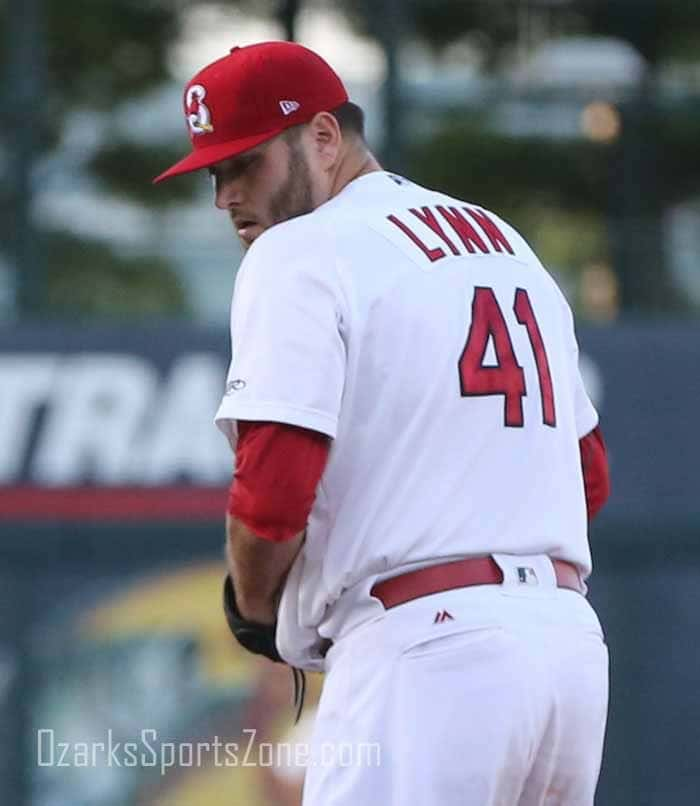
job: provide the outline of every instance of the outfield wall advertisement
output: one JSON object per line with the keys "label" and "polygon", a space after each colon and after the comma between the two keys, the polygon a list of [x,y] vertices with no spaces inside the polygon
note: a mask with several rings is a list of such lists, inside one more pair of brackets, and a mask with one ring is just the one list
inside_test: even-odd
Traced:
{"label": "outfield wall advertisement", "polygon": [[[223,330],[169,325],[136,328],[25,327],[0,331],[0,512],[0,518],[116,516],[120,510],[155,517],[179,505],[183,517],[215,516],[231,474],[232,456],[226,441],[212,423],[223,390],[229,354],[228,334]],[[695,461],[698,445],[697,413],[700,402],[700,325],[624,325],[580,329],[581,365],[587,387],[599,410],[613,468],[613,496],[602,517],[625,521],[641,517],[677,521],[700,519],[700,498],[695,493]]]}

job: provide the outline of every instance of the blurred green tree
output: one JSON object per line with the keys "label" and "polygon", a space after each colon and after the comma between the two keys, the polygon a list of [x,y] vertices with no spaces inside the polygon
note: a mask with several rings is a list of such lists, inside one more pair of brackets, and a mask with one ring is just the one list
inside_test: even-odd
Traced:
{"label": "blurred green tree", "polygon": [[[648,68],[640,82],[617,103],[622,125],[620,137],[606,144],[533,137],[508,138],[489,125],[489,109],[447,109],[429,136],[412,140],[406,154],[405,169],[419,180],[490,205],[510,216],[520,227],[533,227],[547,243],[555,243],[550,227],[562,225],[562,213],[572,225],[578,217],[579,226],[570,226],[569,254],[557,247],[558,258],[582,265],[588,261],[605,260],[613,263],[620,280],[623,304],[634,311],[682,310],[685,304],[669,276],[665,251],[664,216],[669,207],[700,191],[700,159],[695,145],[700,124],[699,98],[682,94],[674,99],[660,95],[656,78],[662,64],[697,61],[700,43],[700,3],[683,0],[528,0],[518,3],[483,0],[456,3],[451,0],[409,0],[400,4],[405,34],[428,45],[438,59],[450,45],[466,41],[478,56],[485,73],[494,73],[511,59],[516,49],[524,52],[542,44],[543,37],[594,35],[615,37],[631,44],[644,59]],[[341,0],[348,17],[358,31],[381,40],[375,4],[369,0]],[[422,110],[414,110],[407,120],[419,118]],[[581,234],[590,249],[581,251]],[[410,96],[403,106],[411,108]]]}
{"label": "blurred green tree", "polygon": [[[411,143],[407,168],[417,178],[500,209],[522,226],[534,228],[562,262],[611,259],[620,275],[624,302],[634,308],[651,310],[680,305],[665,269],[663,215],[668,206],[697,193],[700,182],[697,99],[661,100],[653,80],[661,63],[695,59],[700,38],[700,3],[680,0],[528,0],[518,3],[496,0],[385,0],[394,10],[380,15],[377,3],[369,0],[337,0],[357,29],[386,43],[388,35],[377,27],[403,14],[402,31],[427,43],[436,55],[465,37],[480,54],[485,72],[497,70],[517,48],[534,46],[545,28],[549,35],[598,34],[617,36],[631,43],[648,62],[648,76],[620,107],[623,136],[612,144],[564,143],[532,137],[509,138],[492,129],[485,114],[475,123],[473,111],[447,112],[429,137]],[[3,98],[0,133],[0,252],[7,256],[21,229],[22,198],[29,188],[11,176],[31,142],[32,156],[50,154],[77,111],[97,112],[108,120],[123,101],[143,96],[167,80],[169,49],[182,33],[186,11],[203,4],[197,0],[55,0],[26,0],[22,3],[0,3],[0,29],[5,35]],[[117,126],[85,162],[84,171],[112,193],[139,204],[164,206],[186,198],[193,188],[192,183],[168,183],[153,194],[147,180],[178,155],[165,146],[146,144]],[[90,301],[88,288],[75,297],[76,313],[109,308],[97,286],[125,289],[112,295],[117,311],[142,309],[138,287],[131,282],[133,264],[103,244],[91,254],[90,284],[95,286],[96,300]],[[40,232],[47,271],[42,294],[29,294],[40,312],[60,297],[62,311],[71,310],[65,291],[80,272],[75,252],[49,230]],[[297,7],[313,7],[315,0],[220,0],[203,5],[238,7],[258,16],[277,16],[291,33]],[[142,256],[143,271],[153,267],[154,282],[162,284],[163,313],[184,312],[187,302],[175,274],[159,257]],[[34,8],[46,47],[16,35]],[[23,64],[32,75],[33,86],[43,88],[40,101],[16,90],[29,85],[17,71]],[[571,234],[568,257],[562,238],[552,233],[553,226]]]}
{"label": "blurred green tree", "polygon": [[[405,17],[406,27],[438,53],[470,33],[484,54],[488,65],[499,64],[508,49],[525,40],[532,41],[545,29],[549,35],[590,34],[616,37],[631,43],[651,65],[670,60],[696,61],[700,34],[700,5],[694,0],[523,0],[517,3],[506,0],[467,0],[461,3],[450,0],[389,0],[398,3]],[[341,6],[356,29],[366,35],[378,37],[380,32],[376,30],[377,3],[372,0],[340,0]]]}
{"label": "blurred green tree", "polygon": [[[186,300],[175,271],[156,254],[127,259],[104,243],[85,241],[82,248],[77,237],[51,230],[38,220],[30,230],[25,218],[34,215],[28,203],[40,158],[54,153],[75,114],[84,113],[87,127],[97,127],[97,121],[108,121],[122,102],[138,97],[160,86],[169,77],[168,62],[169,49],[181,33],[183,14],[195,0],[46,0],[0,4],[0,26],[5,44],[2,119],[0,150],[6,161],[0,168],[6,176],[0,192],[0,233],[6,258],[29,257],[31,265],[22,265],[24,293],[19,301],[28,313],[96,314],[127,313],[178,314],[186,311]],[[149,179],[178,155],[166,147],[150,147],[123,136],[116,127],[113,134],[102,141],[84,167],[87,176],[98,180],[107,191],[150,205],[165,205],[184,198],[190,185],[174,183],[158,193],[149,193]],[[31,242],[20,243],[23,227]],[[134,281],[137,266],[144,280]]]}

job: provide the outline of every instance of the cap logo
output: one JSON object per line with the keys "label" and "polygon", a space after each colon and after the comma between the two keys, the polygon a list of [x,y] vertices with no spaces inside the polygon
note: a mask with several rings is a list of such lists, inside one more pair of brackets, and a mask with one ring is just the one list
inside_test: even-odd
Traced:
{"label": "cap logo", "polygon": [[300,108],[300,103],[296,101],[292,100],[283,100],[279,101],[279,105],[284,115],[286,116],[294,112]]}
{"label": "cap logo", "polygon": [[196,84],[189,87],[186,94],[185,103],[187,115],[187,119],[191,133],[195,135],[214,132],[214,128],[211,122],[211,113],[204,101],[207,93],[205,88],[202,85]]}

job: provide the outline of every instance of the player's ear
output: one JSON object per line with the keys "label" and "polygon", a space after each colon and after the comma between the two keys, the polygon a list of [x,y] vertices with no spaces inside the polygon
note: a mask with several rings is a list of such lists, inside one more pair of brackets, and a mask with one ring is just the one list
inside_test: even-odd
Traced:
{"label": "player's ear", "polygon": [[322,166],[326,168],[331,167],[337,160],[342,142],[342,134],[337,119],[331,114],[327,112],[321,112],[316,114],[307,127],[311,137],[311,144],[315,155],[319,160]]}

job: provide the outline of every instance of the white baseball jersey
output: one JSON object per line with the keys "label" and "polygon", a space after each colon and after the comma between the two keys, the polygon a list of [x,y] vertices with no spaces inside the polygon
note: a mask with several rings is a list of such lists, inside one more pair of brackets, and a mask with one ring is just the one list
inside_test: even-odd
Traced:
{"label": "white baseball jersey", "polygon": [[523,555],[545,554],[577,563],[585,577],[590,571],[586,510],[578,441],[597,425],[597,416],[580,379],[572,313],[561,292],[522,237],[494,214],[383,171],[359,177],[314,212],[270,228],[251,245],[237,276],[231,315],[232,358],[225,395],[215,419],[235,448],[237,419],[285,422],[322,432],[334,439],[309,520],[304,547],[290,572],[280,607],[277,639],[281,654],[292,663],[316,669],[313,647],[321,635],[332,637],[376,611],[367,606],[370,583],[405,568],[449,558],[496,553]]}

